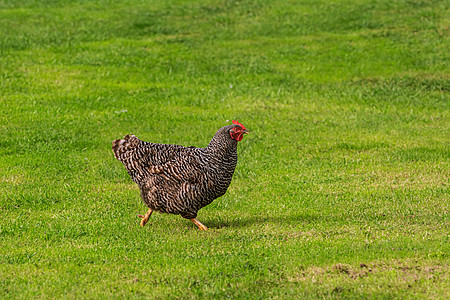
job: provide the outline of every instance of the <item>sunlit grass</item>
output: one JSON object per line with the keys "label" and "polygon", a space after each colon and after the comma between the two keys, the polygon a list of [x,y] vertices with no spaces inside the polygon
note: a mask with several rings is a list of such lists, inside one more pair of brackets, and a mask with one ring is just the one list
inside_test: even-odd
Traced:
{"label": "sunlit grass", "polygon": [[[0,1],[0,298],[245,298],[445,298],[449,293],[449,144],[449,67],[448,8],[445,1],[243,1],[114,1]],[[211,229],[201,233],[189,222],[178,216],[154,214],[145,228],[140,228],[137,214],[146,212],[137,188],[111,151],[111,141],[131,132],[146,141],[205,147],[217,129],[235,118],[252,131],[238,146],[239,163],[227,194],[199,212],[199,219]]]}

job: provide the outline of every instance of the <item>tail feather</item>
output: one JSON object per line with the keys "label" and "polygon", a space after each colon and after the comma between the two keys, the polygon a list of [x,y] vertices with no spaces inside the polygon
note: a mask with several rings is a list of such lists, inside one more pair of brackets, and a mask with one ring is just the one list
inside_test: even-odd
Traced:
{"label": "tail feather", "polygon": [[148,163],[148,158],[144,155],[145,149],[142,141],[132,134],[128,134],[122,139],[114,140],[112,144],[112,148],[114,153],[115,158],[122,162],[127,170],[132,179],[137,183],[140,184],[142,183],[148,172],[146,166]]}
{"label": "tail feather", "polygon": [[127,155],[126,154],[131,151],[138,146],[140,141],[135,135],[131,134],[128,134],[130,135],[126,135],[123,139],[118,139],[113,141],[112,146],[113,151],[116,159],[117,159],[122,162]]}
{"label": "tail feather", "polygon": [[143,184],[145,179],[151,174],[159,174],[163,172],[163,165],[169,161],[173,160],[179,152],[183,151],[185,147],[177,145],[171,145],[150,143],[142,141],[133,134],[129,134],[122,139],[114,140],[112,143],[112,148],[115,158],[121,162],[122,162],[129,174],[136,183]]}

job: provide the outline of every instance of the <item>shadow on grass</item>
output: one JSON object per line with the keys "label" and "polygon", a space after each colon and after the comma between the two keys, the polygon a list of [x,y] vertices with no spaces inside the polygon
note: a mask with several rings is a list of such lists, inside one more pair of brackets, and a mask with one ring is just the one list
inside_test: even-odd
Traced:
{"label": "shadow on grass", "polygon": [[207,222],[209,227],[218,229],[222,228],[233,227],[240,228],[247,227],[255,225],[274,224],[279,225],[288,225],[293,226],[301,224],[328,223],[337,222],[339,218],[333,217],[325,217],[317,215],[288,215],[266,216],[261,215],[259,216],[243,217],[238,219],[228,220],[224,220],[214,219]]}

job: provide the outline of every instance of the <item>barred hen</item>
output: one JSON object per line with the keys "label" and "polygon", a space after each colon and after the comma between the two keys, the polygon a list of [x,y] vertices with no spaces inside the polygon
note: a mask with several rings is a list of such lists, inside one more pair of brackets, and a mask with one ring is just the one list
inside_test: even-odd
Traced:
{"label": "barred hen", "polygon": [[219,129],[206,148],[187,147],[146,142],[142,141],[132,134],[112,142],[112,148],[116,159],[122,162],[133,180],[139,186],[142,200],[149,208],[145,216],[139,215],[142,219],[140,225],[145,226],[154,210],[164,213],[179,214],[184,218],[191,220],[200,230],[207,230],[207,227],[195,219],[199,210],[224,194],[229,186],[237,163],[237,143],[242,140],[244,134],[248,132],[244,126],[237,121],[232,121],[233,125],[229,125]]}

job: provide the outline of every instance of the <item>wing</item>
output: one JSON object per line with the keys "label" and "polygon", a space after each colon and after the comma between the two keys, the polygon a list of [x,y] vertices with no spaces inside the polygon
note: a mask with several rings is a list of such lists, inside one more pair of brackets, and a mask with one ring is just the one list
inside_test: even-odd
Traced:
{"label": "wing", "polygon": [[198,149],[194,147],[190,147],[184,151],[176,156],[170,161],[163,165],[153,169],[151,172],[160,176],[170,182],[182,184],[184,183],[193,184],[198,184],[204,179],[205,173],[203,169],[203,164],[200,163],[199,158],[198,152],[197,152],[191,148]]}
{"label": "wing", "polygon": [[192,211],[193,216],[197,210],[198,203],[203,197],[204,186],[207,182],[206,177],[207,176],[199,157],[200,149],[193,150],[189,148],[169,162],[152,170],[150,175],[141,190],[144,197],[151,205],[155,209],[164,212],[173,213],[177,214]]}

